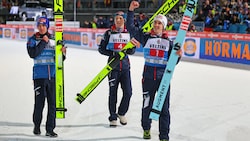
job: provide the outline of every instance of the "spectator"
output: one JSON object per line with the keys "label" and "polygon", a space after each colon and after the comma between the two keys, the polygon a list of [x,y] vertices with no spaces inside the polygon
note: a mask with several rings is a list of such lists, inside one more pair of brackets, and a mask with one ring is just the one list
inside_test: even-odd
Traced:
{"label": "spectator", "polygon": [[146,14],[141,12],[140,14],[139,12],[139,18],[137,20],[139,28],[141,28],[148,20],[147,16],[146,15]]}
{"label": "spectator", "polygon": [[111,28],[112,25],[114,25],[114,20],[112,16],[108,18],[110,19],[107,21],[107,24],[106,28]]}
{"label": "spectator", "polygon": [[176,30],[174,26],[173,21],[169,19],[168,22],[167,27],[166,25],[166,30]]}
{"label": "spectator", "polygon": [[15,3],[12,7],[11,5],[10,14],[15,15],[19,14],[18,13],[18,10],[19,8]]}
{"label": "spectator", "polygon": [[205,18],[202,10],[200,10],[197,16],[194,21],[205,21]]}
{"label": "spectator", "polygon": [[100,28],[106,28],[106,24],[105,19],[103,16],[99,16],[98,20],[97,21],[97,27]]}
{"label": "spectator", "polygon": [[93,21],[91,23],[91,27],[93,28],[97,28],[97,19],[94,15]]}
{"label": "spectator", "polygon": [[179,12],[178,10],[179,14],[184,14],[184,12],[186,8],[186,4],[185,0],[182,0],[180,3],[179,8]]}
{"label": "spectator", "polygon": [[203,6],[202,7],[204,17],[207,17],[212,9],[212,5],[211,7],[210,2],[209,0],[205,0],[205,2]]}
{"label": "spectator", "polygon": [[248,9],[249,5],[248,7],[248,2],[244,2],[243,7],[244,13],[247,14],[248,14]]}
{"label": "spectator", "polygon": [[13,4],[15,5],[11,6],[10,13],[11,17],[10,15],[11,20],[17,20],[18,18],[18,12],[19,6],[18,8],[17,4]]}
{"label": "spectator", "polygon": [[238,15],[237,14],[233,14],[233,15],[230,20],[231,25],[232,24],[235,24],[240,23],[239,18],[238,20]]}
{"label": "spectator", "polygon": [[244,15],[243,11],[244,13],[242,6],[240,9],[239,7],[238,17],[240,24],[243,24],[244,20]]}
{"label": "spectator", "polygon": [[190,24],[189,31],[192,32],[197,32],[196,27],[194,24]]}
{"label": "spectator", "polygon": [[81,8],[82,8],[81,0],[77,0],[77,4],[76,5],[78,9]]}
{"label": "spectator", "polygon": [[245,22],[248,28],[250,28],[250,14],[248,14],[248,16],[244,22]]}
{"label": "spectator", "polygon": [[91,28],[92,27],[89,21],[85,20],[83,23],[83,26],[81,27],[86,28]]}
{"label": "spectator", "polygon": [[205,27],[212,27],[213,21],[213,17],[212,13],[210,13],[206,16],[205,23]]}

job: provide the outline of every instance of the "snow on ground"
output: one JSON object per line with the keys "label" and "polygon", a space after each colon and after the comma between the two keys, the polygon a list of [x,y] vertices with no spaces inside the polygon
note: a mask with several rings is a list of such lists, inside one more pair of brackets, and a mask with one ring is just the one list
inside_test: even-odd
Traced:
{"label": "snow on ground", "polygon": [[[141,83],[141,75],[144,61],[141,56],[130,56],[133,90],[133,94],[129,111],[126,115],[128,119],[128,125],[115,128],[109,128],[108,115],[108,83],[106,78],[81,105],[75,101],[76,94],[82,90],[106,64],[107,56],[100,55],[97,51],[72,48],[69,47],[67,51],[67,59],[65,62],[65,100],[67,110],[65,119],[57,119],[57,126],[55,130],[59,135],[59,138],[52,139],[44,136],[45,132],[45,127],[44,127],[47,109],[44,110],[44,120],[41,128],[42,132],[42,136],[34,136],[32,132],[33,129],[32,118],[34,99],[33,92],[32,69],[33,62],[29,57],[26,50],[26,43],[22,41],[17,41],[0,39],[1,44],[0,47],[0,80],[0,139],[2,141],[15,141],[60,140],[83,141],[141,141],[143,133],[140,124],[142,98]],[[250,137],[250,97],[249,86],[250,74],[249,70],[236,69],[181,61],[175,70],[171,85],[171,124],[170,141],[247,141]],[[152,141],[158,141],[158,123],[153,120],[152,129]],[[119,99],[121,95],[121,90],[119,90]]]}

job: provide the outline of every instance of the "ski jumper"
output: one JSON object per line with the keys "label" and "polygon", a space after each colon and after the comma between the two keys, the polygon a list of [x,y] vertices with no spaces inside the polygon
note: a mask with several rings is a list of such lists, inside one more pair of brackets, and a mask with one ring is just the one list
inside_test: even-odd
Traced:
{"label": "ski jumper", "polygon": [[[46,97],[47,99],[48,107],[48,111],[46,123],[46,131],[48,132],[52,132],[55,127],[56,106],[55,101],[55,57],[55,52],[54,45],[53,47],[51,40],[47,43],[43,40],[42,39],[44,35],[39,34],[38,32],[28,39],[27,46],[28,53],[31,58],[33,58],[34,62],[33,70],[34,92],[35,102],[34,107],[33,118],[33,122],[35,126],[35,128],[39,128],[41,124],[42,120],[43,110],[45,102]],[[46,35],[50,38],[52,38],[50,34],[46,32],[45,36]]]}
{"label": "ski jumper", "polygon": [[[122,116],[126,114],[128,110],[131,96],[132,96],[131,76],[130,75],[130,63],[128,55],[126,55],[124,59],[120,61],[120,64],[116,66],[117,67],[113,69],[108,76],[109,84],[109,111],[110,115],[108,119],[110,120],[108,121],[117,120],[118,115]],[[116,54],[118,52],[123,48],[130,39],[130,35],[127,31],[126,27],[123,29],[117,29],[114,24],[111,28],[104,33],[104,38],[102,39],[98,50],[101,54],[109,56],[108,61],[110,61]],[[119,84],[121,84],[123,95],[117,111],[116,109],[117,103],[117,92]],[[126,51],[127,54],[134,54],[135,52],[135,48]]]}
{"label": "ski jumper", "polygon": [[[162,77],[164,73],[167,63],[169,57],[173,46],[173,42],[168,37],[166,32],[163,32],[162,36],[159,36],[154,33],[152,29],[149,33],[144,33],[141,29],[134,26],[134,20],[133,22],[134,15],[134,11],[128,11],[127,19],[127,23],[126,25],[128,30],[132,37],[133,37],[139,41],[143,47],[143,50],[145,62],[144,67],[142,79],[143,101],[141,123],[143,130],[150,130],[152,120],[148,118],[151,111],[155,95],[160,85]],[[170,119],[169,105],[170,97],[170,90],[169,88],[163,107],[159,120],[159,136],[160,140],[163,139],[169,139],[168,133],[169,135]]]}

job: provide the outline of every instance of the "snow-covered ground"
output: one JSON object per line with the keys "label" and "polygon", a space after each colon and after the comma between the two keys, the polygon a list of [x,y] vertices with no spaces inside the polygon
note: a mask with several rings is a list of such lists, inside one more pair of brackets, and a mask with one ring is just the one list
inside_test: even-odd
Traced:
{"label": "snow-covered ground", "polygon": [[[128,125],[115,128],[109,128],[108,115],[108,83],[106,78],[81,105],[75,101],[76,94],[84,88],[104,66],[107,60],[106,56],[100,55],[97,51],[72,48],[69,47],[67,51],[67,59],[65,62],[65,99],[67,110],[65,119],[57,119],[57,126],[55,130],[59,135],[59,138],[52,139],[44,136],[45,130],[46,107],[44,113],[44,120],[41,128],[42,132],[42,136],[34,136],[32,132],[33,128],[32,117],[34,100],[33,91],[32,71],[33,61],[29,57],[26,50],[26,43],[22,41],[17,41],[0,39],[0,106],[0,141],[60,140],[85,141],[141,141],[143,133],[140,124],[142,99],[141,80],[141,75],[144,61],[141,56],[130,56],[132,78],[133,94],[129,111],[126,116],[128,120]],[[171,84],[172,85],[171,98],[171,124],[170,141],[246,141],[250,140],[250,89],[249,85],[250,77],[250,71],[246,70],[236,69],[181,61],[176,68]],[[152,141],[158,141],[158,123],[153,120],[152,129]],[[121,92],[119,89],[119,95],[121,96]]]}

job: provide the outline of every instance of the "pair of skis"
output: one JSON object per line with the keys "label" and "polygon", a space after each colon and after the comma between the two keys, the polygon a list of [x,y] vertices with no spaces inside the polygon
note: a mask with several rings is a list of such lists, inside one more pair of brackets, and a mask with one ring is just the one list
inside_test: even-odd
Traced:
{"label": "pair of skis", "polygon": [[65,110],[64,95],[64,70],[63,55],[62,51],[63,43],[63,11],[64,13],[63,4],[63,0],[54,0],[54,13],[55,31],[55,68],[56,74],[55,78],[56,80],[55,84],[56,94],[56,118],[65,118],[65,114],[66,108]]}
{"label": "pair of skis", "polygon": [[188,2],[186,6],[186,9],[183,16],[177,35],[174,41],[174,46],[172,50],[165,70],[160,85],[158,89],[157,94],[154,100],[152,110],[151,110],[149,118],[154,120],[158,120],[160,116],[161,111],[166,98],[172,76],[177,62],[179,57],[176,53],[182,46],[190,23],[192,22],[192,19],[193,13],[197,3],[197,0],[188,0]]}
{"label": "pair of skis", "polygon": [[[121,52],[119,52],[120,57],[118,58],[113,58],[94,78],[80,93],[77,93],[76,101],[80,103],[81,104],[89,95],[102,81],[119,63],[126,55],[126,50],[134,47],[134,45],[130,42],[128,42]],[[166,14],[180,1],[178,0],[167,0],[157,11],[148,21],[142,28],[144,32],[149,32],[152,28],[152,24],[155,16],[156,16],[159,14],[167,15]]]}

